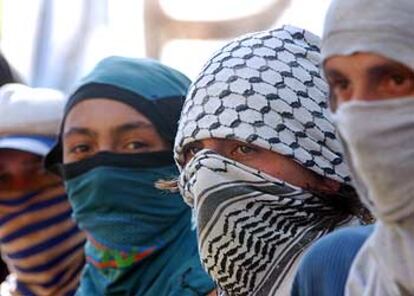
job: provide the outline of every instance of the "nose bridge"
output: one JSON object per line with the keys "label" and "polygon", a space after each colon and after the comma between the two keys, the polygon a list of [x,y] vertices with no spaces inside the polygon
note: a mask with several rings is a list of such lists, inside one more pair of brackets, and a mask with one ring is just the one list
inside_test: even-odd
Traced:
{"label": "nose bridge", "polygon": [[98,143],[97,152],[106,152],[104,151],[111,152],[115,152],[116,148],[116,139],[114,139],[110,133],[104,133],[106,134],[101,134],[98,139]]}
{"label": "nose bridge", "polygon": [[353,91],[351,100],[358,101],[364,101],[373,99],[375,96],[375,94],[373,90],[370,86],[368,82],[363,78],[358,78],[354,83],[353,87]]}
{"label": "nose bridge", "polygon": [[223,146],[220,140],[218,139],[205,139],[201,141],[202,143],[203,149],[207,149],[212,150],[220,154],[222,154],[222,146]]}

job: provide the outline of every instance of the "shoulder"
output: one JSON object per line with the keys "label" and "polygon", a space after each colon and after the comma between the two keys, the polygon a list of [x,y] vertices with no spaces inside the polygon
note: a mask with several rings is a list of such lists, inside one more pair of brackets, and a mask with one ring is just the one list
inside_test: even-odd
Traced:
{"label": "shoulder", "polygon": [[340,259],[344,260],[349,259],[353,259],[357,252],[373,230],[373,225],[363,226],[345,228],[333,232],[323,237],[310,247],[303,257],[301,265],[314,264],[319,264],[321,261],[324,265],[327,263],[336,263],[331,261]]}
{"label": "shoulder", "polygon": [[368,226],[350,227],[335,231],[322,238],[310,247],[301,260],[295,277],[292,295],[333,295],[332,292],[343,291],[352,262],[361,247],[373,230],[373,226]]}

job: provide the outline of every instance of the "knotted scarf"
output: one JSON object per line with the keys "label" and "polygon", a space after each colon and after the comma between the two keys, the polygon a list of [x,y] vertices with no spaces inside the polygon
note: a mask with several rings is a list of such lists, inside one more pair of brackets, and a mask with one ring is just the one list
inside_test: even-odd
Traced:
{"label": "knotted scarf", "polygon": [[296,261],[311,243],[335,228],[348,222],[352,219],[347,211],[329,204],[329,196],[320,196],[316,193],[309,192],[207,150],[198,153],[186,167],[180,181],[183,194],[188,203],[193,204],[196,215],[200,253],[204,266],[228,295],[287,295],[290,287],[290,279],[293,275]]}
{"label": "knotted scarf", "polygon": [[[286,156],[319,175],[346,184],[350,182],[347,166],[343,161],[341,145],[337,138],[327,107],[327,84],[322,78],[320,69],[319,38],[311,33],[299,28],[286,26],[275,30],[260,32],[241,37],[229,43],[211,58],[191,87],[183,108],[175,144],[175,155],[178,163],[183,164],[183,152],[186,145],[195,141],[211,138],[230,139],[252,144]],[[209,153],[201,153],[181,169],[180,188],[187,202],[194,205],[198,231],[199,247],[203,264],[226,295],[288,295],[294,271],[299,258],[310,244],[324,234],[354,219],[353,214],[346,211],[347,203],[355,202],[346,194],[323,198],[320,194],[308,192],[225,158]],[[342,206],[329,205],[331,200],[342,201]]]}

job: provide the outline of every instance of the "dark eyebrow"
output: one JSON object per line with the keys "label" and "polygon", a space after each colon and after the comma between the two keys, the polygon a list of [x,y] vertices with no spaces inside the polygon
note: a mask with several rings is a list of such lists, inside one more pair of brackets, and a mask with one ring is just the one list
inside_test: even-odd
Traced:
{"label": "dark eyebrow", "polygon": [[115,128],[114,131],[116,134],[123,133],[138,129],[143,129],[154,128],[154,126],[150,123],[143,121],[134,121],[136,122],[131,122],[120,125]]}
{"label": "dark eyebrow", "polygon": [[339,71],[335,69],[325,69],[324,72],[325,72],[325,76],[330,78],[344,78],[345,76],[344,74]]}
{"label": "dark eyebrow", "polygon": [[76,134],[81,135],[89,136],[92,137],[96,137],[97,135],[97,133],[87,128],[77,127],[73,127],[68,130],[68,131],[64,133],[63,138],[66,138]]}
{"label": "dark eyebrow", "polygon": [[374,66],[368,69],[368,75],[375,77],[380,77],[398,71],[402,71],[408,74],[414,75],[413,71],[412,71],[407,67],[403,65],[393,62],[388,62],[390,63],[385,63],[377,65]]}

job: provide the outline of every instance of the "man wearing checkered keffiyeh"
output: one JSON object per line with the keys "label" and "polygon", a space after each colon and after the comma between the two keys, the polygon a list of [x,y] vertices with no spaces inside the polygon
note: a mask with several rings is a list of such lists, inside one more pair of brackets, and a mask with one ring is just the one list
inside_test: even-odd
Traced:
{"label": "man wearing checkered keffiyeh", "polygon": [[231,139],[257,146],[290,158],[315,174],[341,183],[343,188],[349,188],[350,179],[347,166],[343,161],[341,146],[327,110],[327,86],[321,75],[320,69],[319,38],[304,30],[289,26],[279,29],[256,33],[241,37],[229,43],[210,59],[191,88],[184,105],[175,144],[176,161],[181,165],[180,188],[185,200],[194,207],[197,224],[199,249],[204,266],[215,280],[224,295],[288,295],[298,259],[312,242],[336,228],[356,221],[358,215],[349,204],[360,205],[355,195],[345,190],[329,196],[298,187],[218,154],[210,150],[198,151],[188,163],[184,165],[184,151],[187,144],[208,139]]}

